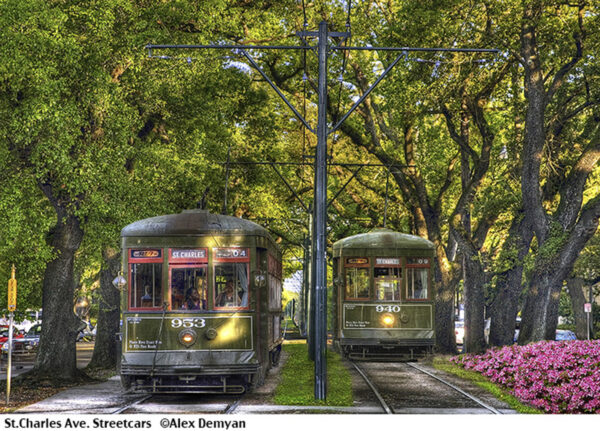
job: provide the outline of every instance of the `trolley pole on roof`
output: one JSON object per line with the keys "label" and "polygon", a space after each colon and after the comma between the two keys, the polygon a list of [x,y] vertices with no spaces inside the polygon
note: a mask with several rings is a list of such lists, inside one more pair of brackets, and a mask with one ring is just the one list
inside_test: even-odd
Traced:
{"label": "trolley pole on roof", "polygon": [[[315,382],[314,393],[316,399],[326,399],[327,295],[326,250],[327,224],[327,137],[340,128],[342,124],[402,58],[407,58],[409,52],[458,52],[499,53],[497,49],[443,48],[375,47],[353,47],[330,45],[328,41],[329,37],[338,37],[345,41],[350,37],[350,32],[329,32],[326,20],[319,23],[319,31],[303,31],[296,34],[305,40],[308,36],[318,38],[317,50],[319,67],[318,86],[318,122],[316,132],[260,67],[248,52],[250,50],[314,50],[309,44],[290,46],[224,45],[217,44],[203,45],[147,45],[149,56],[164,59],[171,59],[167,56],[153,56],[153,50],[174,49],[225,49],[244,56],[248,62],[267,82],[308,130],[317,135],[317,146],[314,165],[315,173],[314,199],[312,217],[312,244],[310,256],[311,285],[309,298],[310,306],[308,324],[309,347],[311,346],[315,364]],[[339,121],[329,129],[327,125],[327,60],[330,50],[381,51],[386,51],[399,53],[372,85],[360,97]],[[188,63],[193,59],[187,57]]]}

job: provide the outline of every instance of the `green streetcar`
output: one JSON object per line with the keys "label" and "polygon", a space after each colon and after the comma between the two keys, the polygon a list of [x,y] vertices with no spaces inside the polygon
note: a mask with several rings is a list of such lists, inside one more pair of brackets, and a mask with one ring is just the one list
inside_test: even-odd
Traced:
{"label": "green streetcar", "polygon": [[281,252],[267,231],[255,223],[230,216],[215,215],[203,210],[189,210],[181,213],[144,219],[126,226],[121,232],[123,264],[127,282],[122,295],[122,333],[120,373],[124,389],[153,392],[240,393],[262,383],[268,368],[278,362],[281,349],[281,297],[282,283]]}
{"label": "green streetcar", "polygon": [[340,240],[333,244],[334,305],[334,345],[350,359],[391,359],[410,360],[431,353],[435,341],[434,322],[434,294],[432,279],[432,261],[434,257],[434,244],[425,239],[384,229],[377,229],[368,233],[356,235]]}

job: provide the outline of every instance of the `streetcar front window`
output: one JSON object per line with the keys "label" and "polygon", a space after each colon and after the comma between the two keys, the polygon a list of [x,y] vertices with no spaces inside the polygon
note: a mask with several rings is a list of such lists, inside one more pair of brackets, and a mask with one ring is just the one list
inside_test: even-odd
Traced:
{"label": "streetcar front window", "polygon": [[369,299],[369,268],[349,267],[345,268],[346,274],[345,293],[346,299]]}
{"label": "streetcar front window", "polygon": [[401,287],[401,268],[397,267],[374,267],[374,278],[376,299],[382,301],[398,301],[402,298],[400,297]]}
{"label": "streetcar front window", "polygon": [[244,308],[248,307],[248,263],[219,263],[215,265],[215,295],[214,308]]}
{"label": "streetcar front window", "polygon": [[130,308],[160,308],[162,305],[162,263],[132,263],[130,266],[131,270],[130,275]]}
{"label": "streetcar front window", "polygon": [[428,299],[428,277],[429,269],[425,268],[407,268],[407,299]]}
{"label": "streetcar front window", "polygon": [[204,310],[207,308],[206,267],[171,267],[171,310]]}

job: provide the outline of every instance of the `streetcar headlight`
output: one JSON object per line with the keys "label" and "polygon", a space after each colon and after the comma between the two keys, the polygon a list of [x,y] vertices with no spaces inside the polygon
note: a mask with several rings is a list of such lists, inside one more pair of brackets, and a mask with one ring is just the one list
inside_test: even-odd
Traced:
{"label": "streetcar headlight", "polygon": [[395,319],[393,315],[388,313],[386,313],[382,316],[381,320],[384,325],[389,327],[390,326],[394,324]]}
{"label": "streetcar headlight", "polygon": [[179,333],[179,339],[180,343],[184,345],[185,347],[189,347],[191,346],[196,342],[197,336],[196,332],[190,329],[185,329]]}

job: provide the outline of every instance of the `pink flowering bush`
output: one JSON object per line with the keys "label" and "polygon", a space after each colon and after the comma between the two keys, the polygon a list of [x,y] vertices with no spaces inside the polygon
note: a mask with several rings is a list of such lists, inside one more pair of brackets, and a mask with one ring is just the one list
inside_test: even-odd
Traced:
{"label": "pink flowering bush", "polygon": [[545,341],[522,346],[515,345],[489,350],[481,355],[467,354],[451,358],[452,362],[485,375],[492,381],[505,387],[521,401],[550,413],[600,413],[600,339],[590,341]]}

